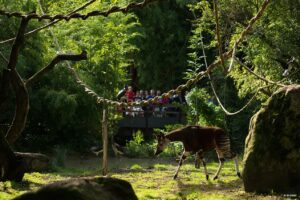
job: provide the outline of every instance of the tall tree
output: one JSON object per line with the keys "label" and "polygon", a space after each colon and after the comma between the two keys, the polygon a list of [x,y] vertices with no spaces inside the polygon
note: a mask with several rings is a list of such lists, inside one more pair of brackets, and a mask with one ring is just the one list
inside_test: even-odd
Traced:
{"label": "tall tree", "polygon": [[183,82],[183,73],[186,69],[187,65],[187,52],[188,40],[191,28],[190,20],[192,16],[187,7],[188,1],[176,1],[169,0],[153,5],[141,10],[135,11],[141,24],[140,31],[142,32],[142,36],[137,41],[137,46],[141,49],[135,56],[134,66],[136,67],[138,74],[138,83],[137,87],[144,89],[149,89],[153,88],[156,89],[167,90],[175,87],[179,84]]}
{"label": "tall tree", "polygon": [[[28,88],[38,81],[49,72],[53,70],[58,63],[65,60],[78,61],[87,59],[86,51],[84,51],[80,54],[74,55],[69,53],[59,54],[45,67],[38,70],[39,71],[30,70],[30,77],[21,77],[17,66],[18,58],[20,54],[20,49],[23,47],[26,30],[30,21],[37,18],[41,20],[45,18],[49,19],[49,15],[42,15],[40,16],[34,13],[26,14],[17,13],[13,15],[21,20],[16,37],[14,40],[6,68],[3,68],[1,79],[1,89],[0,93],[2,97],[5,92],[10,89],[7,83],[8,82],[12,85],[12,89],[15,94],[16,104],[15,102],[16,108],[13,121],[7,132],[6,139],[2,133],[0,139],[1,142],[0,161],[1,172],[0,181],[11,180],[20,181],[22,178],[26,169],[24,162],[20,161],[13,152],[8,143],[12,144],[19,138],[25,127],[29,108],[29,99]],[[104,47],[103,51],[107,53],[101,55],[125,55],[131,48],[127,43],[126,38],[118,36],[122,32],[118,32],[126,29],[132,24],[128,23],[124,23],[116,17],[114,22],[113,20],[107,21],[109,33],[108,35],[104,34],[103,38],[104,42],[102,44]],[[100,71],[101,76],[106,73],[109,73],[111,68],[119,74],[118,68],[125,64],[124,56],[119,59],[114,59],[111,57],[101,65],[107,64],[106,71]],[[96,11],[96,15],[102,15],[106,17],[110,14],[116,12],[128,12],[133,7],[142,7],[153,1],[149,0],[138,4],[132,4],[127,7],[117,9],[114,7],[105,12]],[[56,99],[54,106],[63,102],[72,102],[75,99],[69,98],[65,101],[61,97],[67,96],[62,92],[59,93],[60,99]],[[71,15],[57,15],[54,17],[50,17],[52,21],[58,18],[70,19],[71,18],[77,18],[79,14],[73,14]],[[70,46],[71,41],[64,46],[70,45],[69,47],[75,50],[79,49],[83,46],[71,44]],[[91,12],[85,15],[81,15],[84,20],[94,15],[95,12]],[[105,84],[111,85],[115,77],[109,77],[108,82],[104,81]],[[57,93],[50,91],[46,97],[51,98],[52,95],[57,95]],[[5,11],[1,11],[1,15],[11,16],[12,14]],[[113,44],[112,38],[117,36],[121,39],[114,43]],[[119,47],[124,47],[121,52],[117,51]],[[88,68],[82,67],[84,71],[88,71]],[[113,47],[106,51],[105,47]],[[58,39],[52,33],[54,40]],[[60,46],[56,40],[57,48]],[[113,25],[118,25],[116,30]],[[4,99],[0,101],[4,103],[5,97]],[[78,38],[78,35],[73,36]],[[62,116],[62,121],[64,120]]]}

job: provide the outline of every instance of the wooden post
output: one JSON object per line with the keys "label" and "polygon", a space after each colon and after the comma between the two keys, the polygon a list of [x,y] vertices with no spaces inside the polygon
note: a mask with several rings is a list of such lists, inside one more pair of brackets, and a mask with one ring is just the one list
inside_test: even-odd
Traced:
{"label": "wooden post", "polygon": [[103,112],[102,129],[102,133],[103,149],[103,157],[102,172],[103,176],[106,176],[108,172],[108,133],[107,122],[106,109],[104,109]]}

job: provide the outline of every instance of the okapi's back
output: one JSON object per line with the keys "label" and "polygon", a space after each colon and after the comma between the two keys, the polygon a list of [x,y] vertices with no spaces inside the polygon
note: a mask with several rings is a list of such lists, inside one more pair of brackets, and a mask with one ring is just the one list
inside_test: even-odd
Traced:
{"label": "okapi's back", "polygon": [[188,126],[186,127],[181,129],[180,131],[183,138],[182,139],[186,151],[190,151],[195,152],[199,151],[201,149],[204,151],[208,151],[212,150],[216,148],[221,150],[224,152],[230,152],[230,143],[228,135],[225,133],[223,129],[216,127],[210,127],[192,126]]}

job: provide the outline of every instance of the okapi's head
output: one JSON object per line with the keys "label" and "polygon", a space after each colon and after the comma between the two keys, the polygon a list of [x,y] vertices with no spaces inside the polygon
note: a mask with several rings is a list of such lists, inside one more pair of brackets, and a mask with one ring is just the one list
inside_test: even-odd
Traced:
{"label": "okapi's head", "polygon": [[160,154],[167,146],[169,144],[170,140],[167,138],[166,137],[163,133],[158,133],[156,136],[157,142],[157,146],[155,154],[156,155]]}

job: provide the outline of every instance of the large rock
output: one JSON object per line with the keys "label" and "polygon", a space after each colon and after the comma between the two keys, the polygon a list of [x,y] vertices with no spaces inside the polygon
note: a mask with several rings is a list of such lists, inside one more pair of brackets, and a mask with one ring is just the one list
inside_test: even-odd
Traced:
{"label": "large rock", "polygon": [[113,178],[109,178],[99,177],[100,178],[80,179],[75,179],[53,183],[54,184],[47,185],[35,192],[26,193],[14,199],[17,200],[65,200],[128,200],[138,200],[130,184],[126,181],[118,179]]}
{"label": "large rock", "polygon": [[300,194],[300,85],[292,85],[283,88],[273,94],[264,107],[252,117],[249,129],[249,133],[246,139],[246,143],[244,155],[244,161],[243,178],[245,191],[249,192],[268,193],[272,192],[290,194]]}

